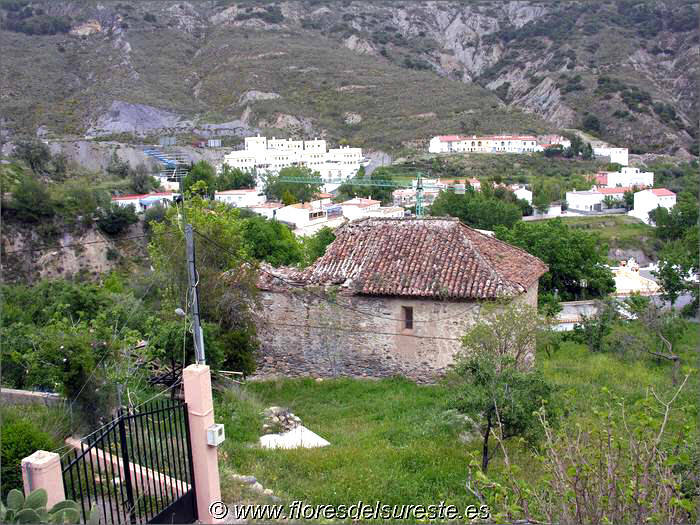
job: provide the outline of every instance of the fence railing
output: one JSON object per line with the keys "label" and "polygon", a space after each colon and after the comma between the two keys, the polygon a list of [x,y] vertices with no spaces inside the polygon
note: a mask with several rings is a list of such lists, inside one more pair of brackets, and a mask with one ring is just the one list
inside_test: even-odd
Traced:
{"label": "fence railing", "polygon": [[135,410],[121,410],[117,418],[103,429],[81,441],[66,440],[74,449],[64,457],[62,470],[66,497],[78,501],[85,519],[89,514],[92,504],[97,504],[104,523],[121,523],[190,522],[196,520],[194,479],[189,425],[186,404],[178,400],[153,401]]}

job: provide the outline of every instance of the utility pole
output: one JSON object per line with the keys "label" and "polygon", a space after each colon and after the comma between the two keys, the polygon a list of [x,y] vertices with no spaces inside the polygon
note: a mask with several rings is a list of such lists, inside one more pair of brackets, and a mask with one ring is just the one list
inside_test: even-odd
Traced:
{"label": "utility pole", "polygon": [[196,271],[195,260],[195,249],[192,224],[185,224],[185,235],[189,284],[191,289],[192,295],[193,334],[195,349],[195,359],[197,364],[205,365],[205,353],[203,337],[201,326],[198,299],[198,275]]}

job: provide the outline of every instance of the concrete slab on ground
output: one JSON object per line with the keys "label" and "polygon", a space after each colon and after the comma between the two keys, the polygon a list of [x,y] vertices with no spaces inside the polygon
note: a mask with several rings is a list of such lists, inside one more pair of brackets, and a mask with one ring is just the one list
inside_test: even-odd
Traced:
{"label": "concrete slab on ground", "polygon": [[330,445],[330,443],[307,428],[300,425],[293,429],[284,433],[264,435],[260,437],[260,445],[264,448],[273,449],[280,448],[284,449],[303,448],[311,448],[324,447]]}

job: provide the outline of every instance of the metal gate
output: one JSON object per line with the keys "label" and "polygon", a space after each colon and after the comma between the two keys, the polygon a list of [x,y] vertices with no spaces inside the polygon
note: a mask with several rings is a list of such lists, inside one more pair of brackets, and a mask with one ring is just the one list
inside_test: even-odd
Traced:
{"label": "metal gate", "polygon": [[186,403],[173,400],[153,401],[137,409],[120,411],[117,418],[99,431],[74,444],[75,449],[62,458],[62,469],[66,498],[75,500],[81,506],[83,522],[86,522],[93,504],[97,505],[103,523],[193,523],[197,518],[190,434]]}

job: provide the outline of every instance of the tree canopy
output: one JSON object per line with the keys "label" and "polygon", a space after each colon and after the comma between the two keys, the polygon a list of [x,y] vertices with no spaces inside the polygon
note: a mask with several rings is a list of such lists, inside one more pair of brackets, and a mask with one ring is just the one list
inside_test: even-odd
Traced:
{"label": "tree canopy", "polygon": [[434,216],[451,216],[456,217],[466,224],[475,228],[491,230],[498,226],[512,227],[523,216],[522,208],[516,203],[499,199],[494,196],[490,197],[482,192],[476,192],[470,189],[463,194],[459,194],[449,191],[442,191],[430,207],[430,214]]}
{"label": "tree canopy", "polygon": [[[323,183],[319,174],[307,168],[301,167],[287,167],[280,170],[279,175],[271,175],[267,177],[264,192],[268,199],[272,200],[283,201],[287,204],[291,204],[299,202],[308,202],[314,199],[321,190]],[[310,182],[293,182],[288,179],[297,179],[299,178],[310,180]]]}
{"label": "tree canopy", "polygon": [[[193,165],[189,172],[185,177],[183,181],[183,192],[197,193],[203,196],[213,194],[217,188],[217,181],[214,167],[206,161],[202,160]],[[198,184],[200,182],[203,184]]]}
{"label": "tree canopy", "polygon": [[287,265],[296,265],[302,263],[304,257],[302,247],[289,227],[277,221],[272,221],[260,216],[255,216],[244,220],[241,233],[244,246],[248,254],[258,260],[266,261],[274,266]]}
{"label": "tree canopy", "polygon": [[236,168],[232,168],[226,164],[223,164],[221,172],[218,176],[216,186],[217,191],[224,191],[229,190],[254,188],[256,180],[254,174]]}
{"label": "tree canopy", "polygon": [[540,296],[555,293],[564,301],[579,300],[604,296],[613,291],[615,286],[611,271],[605,265],[607,261],[607,247],[595,233],[569,227],[560,218],[550,220],[533,222],[518,222],[512,228],[496,227],[496,237],[521,248],[543,260],[549,267],[549,271],[540,278]]}
{"label": "tree canopy", "polygon": [[[381,201],[384,205],[392,202],[394,189],[396,189],[392,176],[387,168],[379,167],[369,176],[365,175],[364,167],[360,167],[356,176],[350,179],[338,188],[336,201],[345,201],[356,197],[369,198]],[[375,186],[367,184],[357,184],[363,182],[371,182],[388,184],[385,186]]]}

